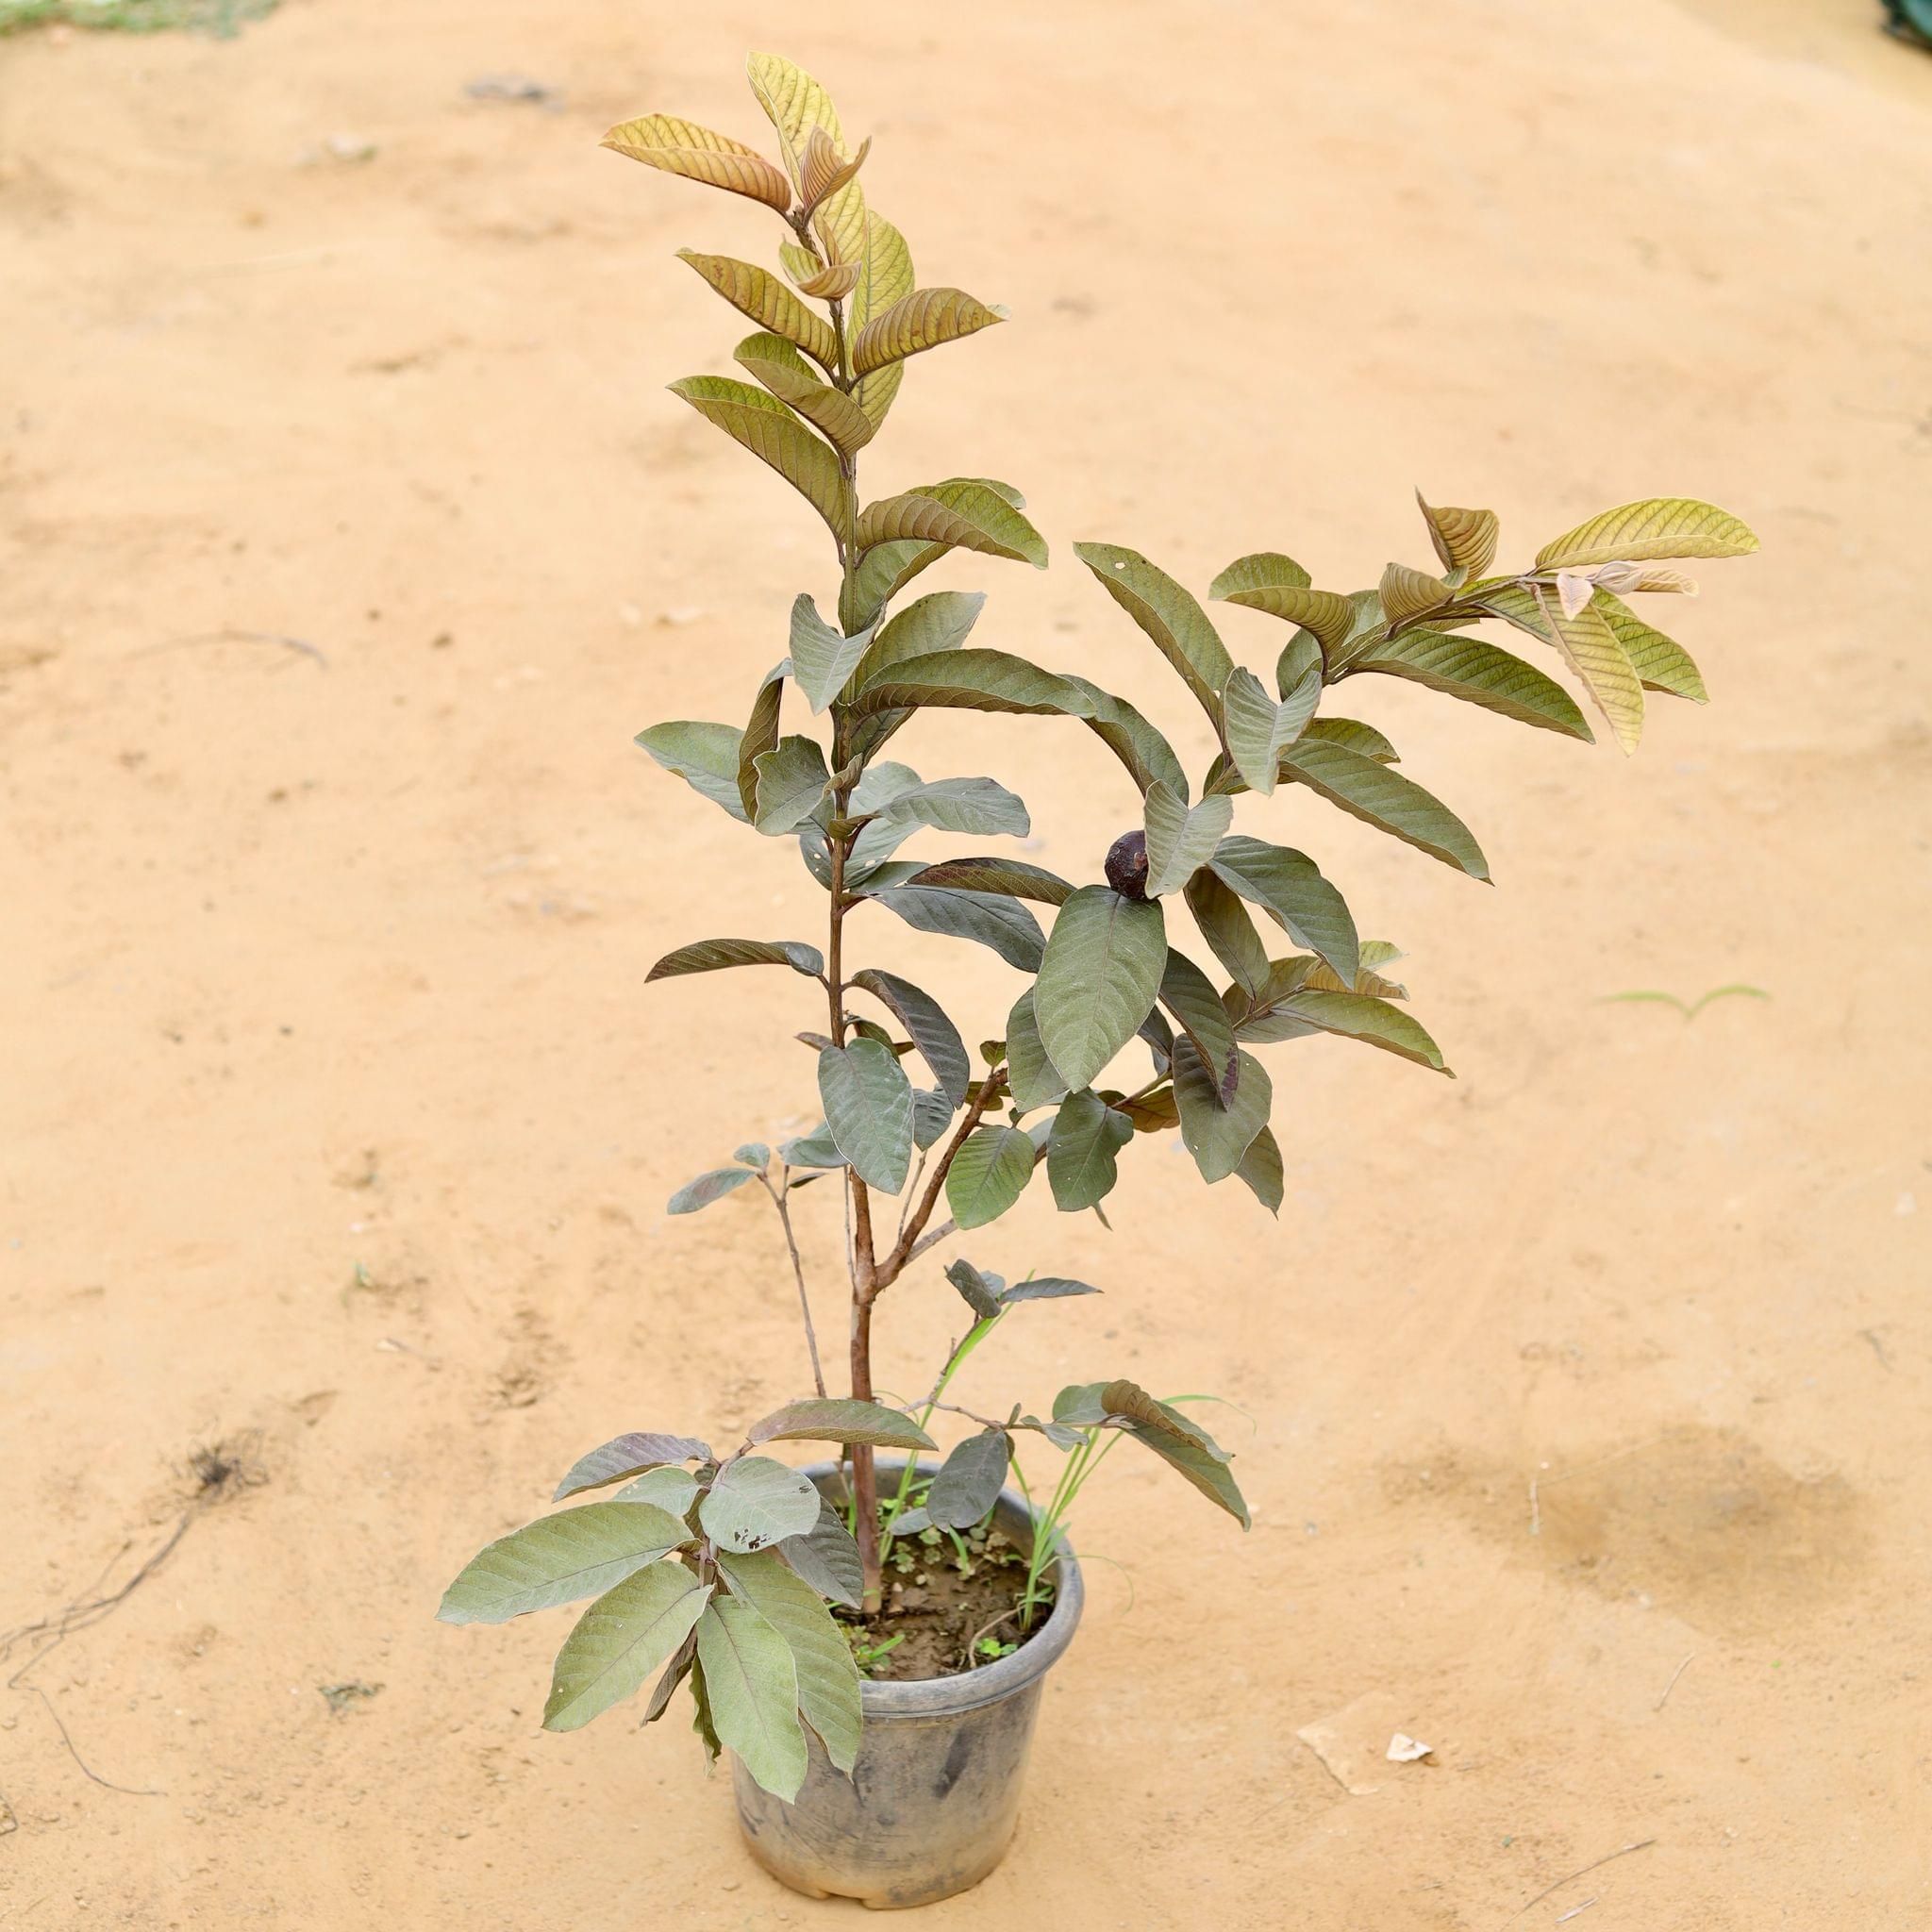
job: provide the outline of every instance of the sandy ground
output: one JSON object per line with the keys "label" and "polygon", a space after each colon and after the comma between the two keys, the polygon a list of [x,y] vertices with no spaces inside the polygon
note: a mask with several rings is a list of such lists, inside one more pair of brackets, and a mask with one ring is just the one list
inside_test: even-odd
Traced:
{"label": "sandy ground", "polygon": [[[5,1125],[0,1146],[0,1385],[9,1480],[0,1624],[25,1623],[126,1578],[178,1518],[196,1445],[241,1441],[260,1479],[202,1511],[155,1576],[0,1700],[0,1925],[703,1931],[857,1923],[767,1883],[682,1729],[537,1730],[556,1618],[460,1633],[429,1621],[441,1584],[479,1541],[537,1512],[561,1466],[620,1426],[724,1430],[805,1383],[781,1251],[753,1206],[668,1222],[669,1189],[808,1105],[808,1062],[772,1041],[817,1018],[780,974],[643,991],[646,963],[691,936],[808,929],[816,891],[631,748],[658,717],[739,715],[796,590],[827,581],[808,514],[660,388],[723,359],[737,332],[670,249],[765,247],[759,214],[600,154],[608,122],[660,106],[758,137],[741,56],[773,40],[832,81],[925,274],[1010,303],[1015,325],[918,367],[870,472],[875,485],[968,470],[1017,479],[1061,554],[1050,574],[955,561],[943,579],[996,593],[983,632],[1121,687],[1186,732],[1186,697],[1065,551],[1090,535],[1143,547],[1197,586],[1239,551],[1283,546],[1343,581],[1426,554],[1407,492],[1498,507],[1512,555],[1601,506],[1663,489],[1746,513],[1765,541],[1681,617],[1717,702],[1655,706],[1644,753],[1629,764],[1392,684],[1364,705],[1485,840],[1500,889],[1478,888],[1300,794],[1265,809],[1391,939],[1458,1083],[1328,1041],[1274,1055],[1290,1198],[1280,1224],[1143,1143],[1111,1238],[1033,1197],[975,1253],[1100,1279],[1108,1298],[1039,1309],[975,1364],[964,1398],[995,1404],[1108,1372],[1224,1395],[1257,1525],[1247,1541],[1155,1468],[1115,1464],[1077,1527],[1093,1567],[1091,1618],[1050,1695],[1012,1857],[933,1925],[1499,1932],[1589,1911],[1587,1932],[1921,1926],[1932,1922],[1925,974],[1929,737],[1922,581],[1932,420],[1932,63],[1877,38],[1871,5],[1119,5],[814,10],[808,29],[748,6],[292,3],[236,42],[31,37],[0,45],[0,737]],[[1000,769],[1032,803],[1045,863],[1085,877],[1132,812],[1124,777],[1085,733],[972,720],[918,726],[928,770]],[[992,956],[880,927],[894,958],[991,1033],[1013,991]],[[888,1303],[882,1376],[909,1392],[958,1315],[935,1269]],[[1696,1020],[1603,994],[1761,985]],[[466,97],[483,74],[534,75],[562,108]],[[1280,634],[1233,612],[1236,653],[1265,662]],[[1392,1728],[1434,1743],[1433,1764],[1379,1761]],[[837,1252],[826,1200],[808,1234],[822,1284]],[[380,1686],[334,1715],[322,1686]],[[1338,1778],[1296,1735],[1325,1724]]]}

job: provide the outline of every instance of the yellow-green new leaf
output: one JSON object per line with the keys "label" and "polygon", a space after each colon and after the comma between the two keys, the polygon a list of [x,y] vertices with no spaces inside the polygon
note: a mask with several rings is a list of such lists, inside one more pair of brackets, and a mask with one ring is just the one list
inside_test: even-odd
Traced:
{"label": "yellow-green new leaf", "polygon": [[855,541],[861,553],[880,544],[909,540],[956,547],[1047,567],[1046,542],[1018,507],[984,479],[958,478],[910,491],[869,505],[858,518]]}
{"label": "yellow-green new leaf", "polygon": [[1386,941],[1363,941],[1359,949],[1360,965],[1352,985],[1344,984],[1327,964],[1319,960],[1307,964],[1301,985],[1323,991],[1357,993],[1383,999],[1407,1000],[1407,988],[1382,975],[1375,968],[1392,963],[1403,957],[1400,949]]}
{"label": "yellow-green new leaf", "polygon": [[606,134],[600,145],[665,172],[758,200],[784,214],[791,206],[791,187],[782,172],[750,147],[699,125],[670,115],[651,114],[620,124]]}
{"label": "yellow-green new leaf", "polygon": [[849,159],[822,126],[816,126],[808,136],[801,164],[801,194],[807,207],[813,210],[855,177],[868,157],[872,143],[870,136],[863,140],[856,153]]}
{"label": "yellow-green new leaf", "polygon": [[[875,212],[866,212],[860,277],[853,291],[847,315],[851,329],[858,332],[873,319],[913,291],[916,281],[909,249],[898,229]],[[894,361],[859,379],[854,391],[855,400],[875,425],[882,422],[898,391],[904,375],[903,364]]]}
{"label": "yellow-green new leaf", "polygon": [[542,1722],[545,1730],[566,1731],[577,1728],[612,1705],[636,1693],[651,1672],[675,1651],[704,1613],[712,1590],[677,1562],[656,1562],[629,1576],[591,1603],[558,1654]]}
{"label": "yellow-green new leaf", "polygon": [[1339,645],[1325,649],[1326,674],[1331,679],[1341,677],[1360,652],[1387,634],[1387,622],[1378,591],[1372,590],[1354,592],[1345,600],[1350,606],[1352,616],[1348,634]]}
{"label": "yellow-green new leaf", "polygon": [[1084,541],[1074,545],[1075,553],[1116,601],[1153,641],[1188,686],[1217,728],[1221,721],[1221,695],[1234,668],[1230,656],[1197,601],[1180,584],[1139,554],[1120,546]]}
{"label": "yellow-green new leaf", "polygon": [[678,251],[678,258],[686,262],[726,301],[765,329],[789,340],[831,373],[838,369],[839,350],[838,337],[825,320],[810,311],[778,278],[763,268],[732,258],[685,249]]}
{"label": "yellow-green new leaf", "polygon": [[697,1623],[698,1657],[711,1727],[719,1742],[734,1751],[749,1774],[762,1788],[788,1803],[795,1799],[807,1774],[808,1748],[799,1715],[797,1668],[791,1646],[762,1614],[741,1597],[714,1595]]}
{"label": "yellow-green new leaf", "polygon": [[1413,1018],[1382,999],[1351,992],[1320,990],[1311,986],[1280,1002],[1277,1010],[1325,1032],[1359,1040],[1437,1072],[1450,1074],[1436,1042]]}
{"label": "yellow-green new leaf", "polygon": [[1643,686],[1702,704],[1707,702],[1707,693],[1697,666],[1681,645],[1642,620],[1617,597],[1600,588],[1596,594],[1596,604]]}
{"label": "yellow-green new leaf", "polygon": [[786,1643],[794,1666],[798,1708],[826,1747],[826,1755],[838,1771],[852,1772],[862,1733],[860,1678],[851,1647],[816,1591],[791,1571],[775,1552],[767,1551],[747,1555],[720,1552],[718,1561],[731,1592],[758,1612]]}
{"label": "yellow-green new leaf", "polygon": [[838,538],[845,535],[846,503],[838,456],[785,405],[758,388],[727,377],[694,376],[669,385],[671,391],[782,475],[812,504]]}
{"label": "yellow-green new leaf", "polygon": [[1545,611],[1555,630],[1560,654],[1582,680],[1626,756],[1634,752],[1641,739],[1643,721],[1643,695],[1641,682],[1616,634],[1593,598],[1574,613],[1545,605]]}
{"label": "yellow-green new leaf", "polygon": [[1307,630],[1318,640],[1325,656],[1334,652],[1348,640],[1356,625],[1356,608],[1348,597],[1310,588],[1307,573],[1292,559],[1277,553],[1257,553],[1239,558],[1221,573],[1210,587],[1210,598],[1257,609]]}
{"label": "yellow-green new leaf", "polygon": [[910,539],[878,543],[862,554],[858,570],[841,589],[840,600],[841,621],[850,631],[875,624],[889,601],[924,570],[946,555],[950,547],[944,543]]}
{"label": "yellow-green new leaf", "polygon": [[1309,573],[1293,558],[1282,553],[1253,553],[1244,555],[1224,569],[1209,585],[1209,596],[1215,600],[1237,601],[1251,595],[1259,595],[1281,590],[1308,589],[1313,583]]}
{"label": "yellow-green new leaf", "polygon": [[1339,808],[1482,881],[1490,877],[1487,861],[1473,835],[1457,817],[1424,790],[1368,756],[1305,734],[1282,757],[1283,777],[1306,784]]}
{"label": "yellow-green new leaf", "polygon": [[[754,53],[747,61],[747,75],[754,92],[777,132],[783,157],[794,186],[805,196],[804,160],[812,130],[822,128],[837,149],[843,150],[844,141],[841,121],[825,88],[793,63],[776,55]],[[836,261],[860,259],[864,246],[866,211],[862,188],[855,179],[827,197],[814,211],[813,226]]]}
{"label": "yellow-green new leaf", "polygon": [[1452,591],[1439,579],[1392,560],[1385,569],[1378,591],[1382,608],[1391,626],[1412,622],[1450,603]]}
{"label": "yellow-green new leaf", "polygon": [[875,427],[847,394],[819,380],[795,346],[782,336],[767,331],[749,337],[734,349],[734,358],[773,393],[818,428],[843,456],[851,457],[871,440]]}
{"label": "yellow-green new leaf", "polygon": [[1516,657],[1484,641],[1461,635],[1418,628],[1371,645],[1350,666],[1351,673],[1377,673],[1396,676],[1457,697],[1520,722],[1591,742],[1592,733],[1568,692],[1552,679]]}
{"label": "yellow-green new leaf", "polygon": [[[908,245],[899,228],[875,210],[867,209],[859,278],[854,290],[847,318],[855,333],[915,291],[916,275]],[[877,372],[873,381],[897,388],[897,375],[890,369]]]}
{"label": "yellow-green new leaf", "polygon": [[1741,520],[1711,504],[1694,499],[1657,498],[1639,501],[1606,511],[1543,546],[1535,558],[1538,569],[1574,568],[1609,562],[1742,556],[1759,550],[1759,541]]}
{"label": "yellow-green new leaf", "polygon": [[856,261],[828,263],[823,262],[814,250],[795,242],[780,243],[780,259],[794,284],[805,295],[823,300],[841,300],[851,294],[860,279],[863,265]]}
{"label": "yellow-green new leaf", "polygon": [[1494,559],[1499,539],[1499,522],[1491,510],[1431,506],[1417,491],[1417,501],[1429,528],[1432,543],[1447,574],[1461,573],[1457,581],[1462,584],[1479,578]]}
{"label": "yellow-green new leaf", "polygon": [[1554,647],[1557,641],[1551,603],[1534,582],[1507,579],[1478,588],[1468,600],[1474,610],[1498,617]]}
{"label": "yellow-green new leaf", "polygon": [[858,332],[853,346],[853,372],[858,376],[976,332],[1006,319],[1005,312],[956,289],[942,287],[915,291],[866,324]]}

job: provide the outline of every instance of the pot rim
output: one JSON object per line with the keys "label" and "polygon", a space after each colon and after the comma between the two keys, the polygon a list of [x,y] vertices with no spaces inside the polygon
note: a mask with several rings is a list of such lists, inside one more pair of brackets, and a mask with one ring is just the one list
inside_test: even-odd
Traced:
{"label": "pot rim", "polygon": [[[951,1676],[900,1681],[862,1681],[861,1697],[864,1718],[938,1718],[977,1709],[1026,1691],[1044,1676],[1073,1641],[1084,1604],[1084,1587],[1078,1563],[1063,1533],[1059,1535],[1054,1563],[1056,1593],[1053,1608],[1036,1635],[1009,1656]],[[1004,1488],[994,1507],[1003,1527],[1028,1531],[1038,1523],[1034,1511],[1017,1491]],[[842,1477],[842,1462],[823,1459],[800,1466],[800,1471],[823,1490]],[[881,1474],[902,1473],[908,1458],[879,1457],[875,1465]],[[936,1473],[939,1465],[921,1457],[919,1467]]]}

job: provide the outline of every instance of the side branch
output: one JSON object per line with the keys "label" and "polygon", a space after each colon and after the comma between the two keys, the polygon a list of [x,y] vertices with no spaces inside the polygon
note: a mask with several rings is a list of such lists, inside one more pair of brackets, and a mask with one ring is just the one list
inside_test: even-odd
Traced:
{"label": "side branch", "polygon": [[895,1280],[908,1261],[931,1242],[920,1240],[933,1213],[954,1159],[994,1103],[1007,1069],[999,1066],[986,1076],[968,1107],[965,1115],[935,1166],[923,1196],[899,1234],[894,1245],[874,1271],[874,1296]]}
{"label": "side branch", "polygon": [[760,1173],[758,1179],[773,1202],[780,1222],[796,1282],[805,1333],[816,1392],[823,1399],[827,1392],[822,1368],[805,1275],[789,1208],[790,1181],[788,1169],[782,1188],[774,1189],[767,1176]]}

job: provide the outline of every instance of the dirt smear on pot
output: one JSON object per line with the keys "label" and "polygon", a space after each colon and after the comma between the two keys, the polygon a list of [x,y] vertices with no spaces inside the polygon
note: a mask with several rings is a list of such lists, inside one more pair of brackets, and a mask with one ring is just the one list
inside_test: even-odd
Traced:
{"label": "dirt smear on pot", "polygon": [[[1105,1231],[1034,1196],[962,1252],[988,1268],[1075,1274],[1106,1294],[1021,1309],[959,1379],[979,1412],[1105,1374],[1224,1396],[1252,1536],[1125,1444],[1080,1501],[1087,1616],[1047,1694],[1013,1854],[934,1925],[1494,1932],[1573,1872],[1519,1922],[1701,1931],[1921,1925],[1928,1909],[1926,1574],[1932,1484],[1924,914],[1932,750],[1922,585],[1932,433],[1932,61],[1876,38],[1874,4],[1709,8],[992,5],[928,20],[838,4],[775,26],[768,9],[292,0],[234,40],[31,35],[0,42],[0,769],[6,1127],[0,1138],[0,1382],[11,1476],[0,1628],[111,1591],[180,1517],[184,1446],[248,1437],[271,1480],[224,1495],[140,1589],[37,1671],[75,1752],[34,1695],[0,1691],[0,1923],[25,1927],[832,1927],[850,1910],[786,1896],[751,1867],[683,1722],[538,1730],[560,1615],[459,1632],[430,1621],[443,1583],[484,1541],[540,1512],[563,1468],[622,1427],[731,1433],[808,1385],[783,1247],[750,1193],[673,1222],[666,1195],[740,1142],[809,1125],[808,1008],[782,974],[642,988],[658,953],[711,932],[809,938],[819,898],[780,842],[751,840],[631,748],[647,722],[740,715],[798,591],[828,584],[809,514],[661,387],[726,365],[733,323],[670,251],[768,249],[762,216],[598,152],[606,125],[657,107],[757,139],[741,58],[773,40],[831,82],[927,278],[1008,303],[1014,324],[916,365],[874,467],[881,490],[964,471],[1015,478],[1058,554],[1048,574],[956,559],[931,581],[991,592],[983,627],[1192,730],[1181,687],[1068,555],[1076,538],[1132,544],[1200,587],[1234,555],[1279,547],[1344,584],[1427,553],[1411,497],[1495,506],[1514,555],[1602,507],[1662,489],[1736,508],[1765,541],[1678,617],[1715,701],[1665,704],[1628,763],[1392,684],[1357,704],[1481,837],[1500,885],[1489,892],[1301,793],[1261,814],[1341,882],[1461,1076],[1454,1085],[1336,1040],[1272,1054],[1289,1192],[1279,1223],[1143,1141]],[[1104,748],[1052,721],[922,720],[900,742],[929,774],[998,769],[1032,807],[1043,865],[1090,879],[1134,804]],[[852,939],[991,1035],[1015,989],[991,955],[883,926]],[[881,1384],[917,1396],[964,1312],[932,1258],[880,1310]],[[828,1289],[841,1237],[830,1190],[800,1201],[807,1264]],[[1770,993],[1679,1014],[1607,995],[1740,982]],[[1787,29],[1858,14],[1873,40],[1812,58]],[[1265,668],[1280,633],[1230,609],[1230,647]],[[1343,1780],[1300,1734],[1346,1740]]]}

